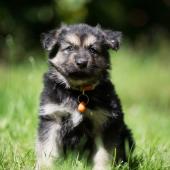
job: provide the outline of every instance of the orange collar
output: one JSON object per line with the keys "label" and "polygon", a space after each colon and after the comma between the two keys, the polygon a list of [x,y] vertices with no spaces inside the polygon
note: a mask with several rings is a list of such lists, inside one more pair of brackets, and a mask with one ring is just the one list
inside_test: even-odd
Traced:
{"label": "orange collar", "polygon": [[95,90],[93,89],[95,88],[94,85],[84,85],[80,88],[82,92],[89,91]]}

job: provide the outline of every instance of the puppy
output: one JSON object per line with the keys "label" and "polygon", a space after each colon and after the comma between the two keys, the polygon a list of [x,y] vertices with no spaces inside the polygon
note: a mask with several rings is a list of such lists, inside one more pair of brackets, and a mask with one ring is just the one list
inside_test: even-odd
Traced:
{"label": "puppy", "polygon": [[36,146],[37,160],[36,168],[39,169],[52,167],[53,161],[58,158],[61,154],[66,154],[68,150],[77,150],[82,153],[88,153],[88,158],[93,160],[93,170],[107,170],[109,167],[109,163],[113,158],[117,162],[123,162],[127,161],[127,155],[125,151],[125,142],[127,141],[130,149],[133,150],[134,146],[134,141],[130,131],[124,122],[123,113],[120,101],[115,91],[114,87],[109,78],[110,61],[108,49],[118,50],[119,48],[122,33],[109,30],[103,30],[98,26],[94,27],[84,24],[76,24],[78,25],[62,26],[58,29],[53,30],[46,34],[42,34],[42,42],[44,49],[46,49],[49,55],[48,59],[49,63],[49,69],[44,75],[44,87],[41,96],[39,115],[39,124],[37,142]]}

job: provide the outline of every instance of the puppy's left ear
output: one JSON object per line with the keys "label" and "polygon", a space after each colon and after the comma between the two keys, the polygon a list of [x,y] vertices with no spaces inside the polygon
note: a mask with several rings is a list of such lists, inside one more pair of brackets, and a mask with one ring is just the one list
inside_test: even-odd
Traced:
{"label": "puppy's left ear", "polygon": [[106,42],[107,47],[117,51],[119,49],[122,37],[122,33],[118,31],[106,30],[103,31],[103,32],[105,40],[105,44]]}

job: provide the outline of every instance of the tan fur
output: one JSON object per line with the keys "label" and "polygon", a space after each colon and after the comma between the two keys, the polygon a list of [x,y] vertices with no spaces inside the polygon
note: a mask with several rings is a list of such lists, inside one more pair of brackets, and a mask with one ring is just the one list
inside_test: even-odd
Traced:
{"label": "tan fur", "polygon": [[97,137],[95,141],[96,142],[97,150],[96,155],[95,153],[93,160],[94,158],[94,163],[93,170],[109,170],[111,169],[109,165],[109,163],[111,160],[111,156],[108,151],[104,148],[102,140],[100,137]]}
{"label": "tan fur", "polygon": [[[36,170],[39,170],[52,168],[53,164],[53,162],[59,155],[61,151],[61,147],[60,138],[59,132],[61,127],[60,123],[59,123],[53,122],[55,123],[52,123],[49,130],[48,131],[48,138],[45,139],[47,140],[41,141],[37,140],[36,147],[37,157]],[[60,121],[59,118],[58,121]],[[57,141],[59,142],[56,142]]]}
{"label": "tan fur", "polygon": [[[59,66],[63,63],[65,62],[65,58],[63,56],[62,52],[58,52],[55,57],[54,57],[51,59],[48,60],[56,66]],[[61,67],[60,69],[62,69]]]}
{"label": "tan fur", "polygon": [[80,46],[81,42],[80,43],[80,38],[75,34],[68,34],[67,36],[66,34],[65,41],[70,43],[76,46]]}
{"label": "tan fur", "polygon": [[95,43],[96,41],[96,37],[92,35],[88,35],[84,40],[83,45],[84,46],[86,47],[91,45]]}

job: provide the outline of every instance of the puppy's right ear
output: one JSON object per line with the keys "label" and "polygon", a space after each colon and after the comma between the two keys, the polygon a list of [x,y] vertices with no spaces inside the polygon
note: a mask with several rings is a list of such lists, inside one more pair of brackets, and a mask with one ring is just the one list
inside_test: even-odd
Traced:
{"label": "puppy's right ear", "polygon": [[41,40],[41,41],[43,48],[47,50],[48,51],[52,50],[52,48],[53,48],[56,43],[57,45],[59,34],[61,33],[68,30],[67,25],[63,23],[62,23],[60,27],[57,29],[51,30],[50,32],[46,33],[42,33],[40,38]]}
{"label": "puppy's right ear", "polygon": [[58,37],[58,33],[57,32],[59,31],[55,30],[53,30],[47,33],[42,33],[40,38],[41,40],[42,45],[45,50],[50,51],[57,42]]}

